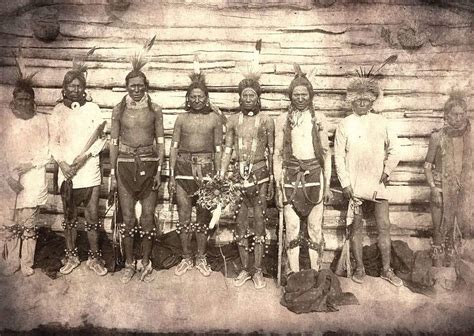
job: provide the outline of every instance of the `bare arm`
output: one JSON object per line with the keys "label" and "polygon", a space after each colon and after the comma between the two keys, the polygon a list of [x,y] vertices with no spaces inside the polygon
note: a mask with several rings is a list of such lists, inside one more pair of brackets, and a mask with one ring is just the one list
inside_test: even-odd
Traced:
{"label": "bare arm", "polygon": [[155,129],[156,145],[156,149],[159,161],[158,169],[157,170],[156,175],[160,175],[163,162],[164,162],[164,136],[163,115],[162,110],[159,106],[155,105],[154,104],[155,120]]}
{"label": "bare arm", "polygon": [[269,118],[268,120],[266,132],[267,139],[268,155],[268,162],[270,174],[270,178],[273,183],[274,174],[273,165],[273,160],[275,144],[275,127],[274,122],[272,118]]}
{"label": "bare arm", "polygon": [[170,166],[170,177],[174,177],[174,172],[176,163],[178,147],[180,142],[181,132],[181,120],[180,116],[178,116],[175,122],[174,127],[171,145],[170,152],[169,164]]}
{"label": "bare arm", "polygon": [[120,111],[119,113],[120,108],[118,104],[113,110],[112,114],[111,129],[111,139],[109,148],[110,148],[111,173],[111,175],[114,175],[116,170],[118,154],[118,150],[120,131],[120,122],[119,117]]}
{"label": "bare arm", "polygon": [[234,141],[235,132],[233,120],[235,119],[229,119],[229,121],[227,125],[227,130],[225,138],[224,147],[224,151],[222,155],[220,174],[220,176],[225,176],[226,173],[232,156],[233,145]]}
{"label": "bare arm", "polygon": [[221,171],[220,170],[222,155],[223,130],[223,124],[222,119],[220,116],[216,116],[216,124],[214,130],[214,138],[215,154],[214,161],[216,173],[217,172]]}

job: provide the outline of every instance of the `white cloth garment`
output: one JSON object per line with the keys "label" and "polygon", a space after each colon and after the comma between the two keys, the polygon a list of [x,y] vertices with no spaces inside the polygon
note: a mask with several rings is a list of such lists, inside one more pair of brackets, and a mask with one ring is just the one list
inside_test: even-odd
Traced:
{"label": "white cloth garment", "polygon": [[399,161],[397,137],[393,130],[389,127],[386,119],[382,115],[371,113],[361,116],[353,114],[343,119],[337,127],[335,138],[335,163],[338,177],[342,187],[351,186],[356,197],[367,199],[388,199],[387,191],[385,185],[379,182],[384,171],[388,176],[395,168]]}
{"label": "white cloth garment", "polygon": [[[47,200],[47,185],[45,168],[50,158],[49,149],[49,137],[48,122],[44,115],[39,114],[30,119],[26,120],[16,117],[9,111],[4,111],[0,139],[1,137],[1,147],[2,173],[3,177],[2,185],[6,187],[6,193],[2,193],[2,200],[9,204],[7,206],[11,211],[15,206],[15,193],[8,186],[5,179],[10,176],[19,181],[24,188],[18,195],[16,202],[16,208],[34,208],[40,205],[44,205]],[[31,163],[34,167],[24,174],[20,176],[14,170],[18,165]]]}
{"label": "white cloth garment", "polygon": [[[72,109],[61,103],[55,106],[52,113],[51,120],[51,149],[53,157],[57,162],[64,161],[68,164],[72,164],[74,160],[83,150],[93,133],[104,120],[98,105],[91,102],[87,102],[82,106]],[[92,155],[78,171],[72,179],[74,189],[96,186],[101,184],[101,177],[99,157],[98,156],[104,145],[104,141],[99,138],[88,151]],[[64,176],[59,168],[58,179],[59,187],[64,180]]]}

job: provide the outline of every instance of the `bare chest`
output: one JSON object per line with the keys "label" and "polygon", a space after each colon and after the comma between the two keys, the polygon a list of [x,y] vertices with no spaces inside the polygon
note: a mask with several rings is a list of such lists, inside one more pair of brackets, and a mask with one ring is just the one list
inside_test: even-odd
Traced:
{"label": "bare chest", "polygon": [[154,114],[147,109],[132,109],[128,110],[125,110],[122,115],[121,122],[121,126],[123,130],[131,131],[136,130],[154,128],[155,117]]}
{"label": "bare chest", "polygon": [[212,136],[214,128],[216,127],[214,119],[210,115],[196,114],[189,114],[184,117],[181,124],[181,132],[189,135],[206,136]]}

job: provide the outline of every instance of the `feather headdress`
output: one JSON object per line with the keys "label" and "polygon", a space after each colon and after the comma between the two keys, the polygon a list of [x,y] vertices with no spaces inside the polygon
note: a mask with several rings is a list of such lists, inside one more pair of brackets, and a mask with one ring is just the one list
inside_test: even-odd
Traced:
{"label": "feather headdress", "polygon": [[377,82],[376,77],[385,66],[389,64],[393,64],[397,60],[398,56],[396,55],[391,55],[374,71],[375,64],[367,72],[364,68],[360,67],[356,72],[358,78],[354,79],[349,85],[347,89],[347,93],[346,100],[350,102],[360,99],[367,99],[371,101],[375,101],[382,93]]}
{"label": "feather headdress", "polygon": [[255,48],[253,53],[253,57],[247,68],[246,72],[244,74],[244,78],[239,84],[238,90],[240,95],[245,88],[252,88],[259,95],[261,94],[261,90],[260,86],[259,81],[261,75],[260,68],[260,56],[262,45],[262,40],[260,39],[256,41]]}
{"label": "feather headdress", "polygon": [[87,73],[88,68],[85,62],[98,48],[94,46],[84,55],[74,57],[72,61],[72,69],[65,74],[63,82],[63,87],[64,87],[75,79],[77,79],[82,82],[85,87],[86,83]]}
{"label": "feather headdress", "polygon": [[15,62],[17,69],[14,94],[19,91],[26,91],[34,96],[33,85],[33,77],[39,72],[37,71],[31,73],[27,73],[25,61],[22,54],[22,50],[19,48],[18,54],[14,55],[15,59]]}
{"label": "feather headdress", "polygon": [[[202,72],[200,66],[199,59],[198,55],[195,54],[193,64],[193,72],[189,76],[191,80],[191,84],[187,88],[186,96],[185,109],[190,110],[191,108],[189,100],[189,97],[192,91],[197,88],[202,90],[207,97],[209,96],[208,89],[205,80],[205,76]],[[209,112],[212,110],[208,107],[204,112]]]}
{"label": "feather headdress", "polygon": [[146,56],[153,46],[156,38],[155,34],[151,39],[147,40],[142,48],[134,53],[135,54],[131,57],[130,61],[132,65],[132,71],[139,72],[148,62],[148,60]]}
{"label": "feather headdress", "polygon": [[87,78],[87,72],[88,68],[85,62],[86,62],[90,55],[91,56],[97,49],[97,47],[93,46],[86,54],[85,56],[75,57],[73,58],[72,65],[72,69],[77,72],[84,73]]}
{"label": "feather headdress", "polygon": [[444,106],[444,112],[445,114],[449,113],[452,109],[452,108],[456,106],[460,106],[463,110],[467,111],[467,93],[462,90],[456,89],[449,92],[449,97]]}
{"label": "feather headdress", "polygon": [[193,72],[189,76],[191,80],[190,90],[191,89],[192,91],[192,88],[198,87],[202,89],[207,93],[208,90],[206,85],[204,72],[203,74],[200,67],[200,65],[199,58],[197,54],[194,56],[193,65]]}
{"label": "feather headdress", "polygon": [[304,72],[302,70],[300,65],[296,63],[295,62],[293,66],[294,70],[295,76],[291,83],[290,82],[289,90],[289,94],[290,100],[294,89],[298,86],[304,86],[307,88],[311,98],[314,96],[313,87],[311,83]]}

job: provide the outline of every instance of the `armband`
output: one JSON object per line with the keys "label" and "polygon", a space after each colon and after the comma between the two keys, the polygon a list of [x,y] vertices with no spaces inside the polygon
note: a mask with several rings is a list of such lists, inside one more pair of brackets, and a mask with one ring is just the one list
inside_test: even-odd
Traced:
{"label": "armband", "polygon": [[434,165],[432,163],[428,162],[424,162],[424,168],[427,169],[433,169]]}
{"label": "armband", "polygon": [[113,167],[110,171],[110,175],[113,176],[115,176],[115,170]]}
{"label": "armband", "polygon": [[178,148],[178,146],[179,142],[175,141],[173,142],[172,143],[172,148]]}
{"label": "armband", "polygon": [[112,138],[111,141],[112,145],[118,146],[119,144],[119,139],[117,138]]}
{"label": "armband", "polygon": [[232,152],[232,147],[225,147],[224,153],[227,154],[231,154]]}
{"label": "armband", "polygon": [[221,151],[221,146],[215,146],[215,151],[216,153],[220,153]]}
{"label": "armband", "polygon": [[170,177],[174,177],[174,169],[170,169]]}
{"label": "armband", "polygon": [[157,172],[160,172],[162,168],[162,166],[160,165],[158,165],[157,170]]}
{"label": "armband", "polygon": [[157,144],[164,144],[164,137],[157,137]]}
{"label": "armband", "polygon": [[269,177],[271,182],[272,181],[274,180],[274,175],[270,175]]}
{"label": "armband", "polygon": [[274,151],[274,148],[272,147],[268,147],[269,154],[273,155]]}

